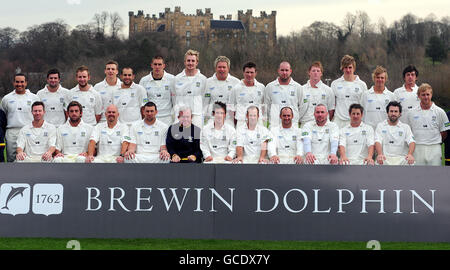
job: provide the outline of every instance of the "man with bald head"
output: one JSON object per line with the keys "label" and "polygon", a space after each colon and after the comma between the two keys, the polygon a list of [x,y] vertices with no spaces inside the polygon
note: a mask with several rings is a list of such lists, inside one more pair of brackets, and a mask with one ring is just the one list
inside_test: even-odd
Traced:
{"label": "man with bald head", "polygon": [[305,157],[305,164],[337,164],[338,162],[337,154],[339,139],[339,129],[337,124],[328,120],[328,108],[323,104],[318,104],[315,108],[314,113],[315,121],[307,122],[302,129],[302,135]]}
{"label": "man with bald head", "polygon": [[294,116],[293,121],[294,125],[299,122],[299,110],[303,110],[303,107],[299,108],[303,99],[303,89],[301,85],[293,80],[291,76],[292,70],[290,63],[286,61],[280,63],[278,70],[278,78],[273,81],[266,86],[265,91],[264,102],[268,112],[268,117],[271,128],[275,128],[280,126],[281,120],[279,116],[280,109],[284,107],[291,107]]}
{"label": "man with bald head", "polygon": [[[128,141],[130,141],[128,125],[118,122],[119,114],[117,106],[112,104],[107,107],[105,111],[106,121],[95,126],[91,136],[88,148],[88,153],[86,157],[86,163],[124,163],[124,155],[128,147]],[[97,148],[97,156],[93,156]]]}

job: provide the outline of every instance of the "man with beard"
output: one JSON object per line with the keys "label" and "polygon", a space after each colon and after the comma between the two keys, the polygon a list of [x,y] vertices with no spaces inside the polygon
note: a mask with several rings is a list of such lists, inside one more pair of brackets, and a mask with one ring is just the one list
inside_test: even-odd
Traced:
{"label": "man with beard", "polygon": [[300,115],[300,120],[302,128],[307,122],[315,121],[314,114],[314,110],[317,104],[321,103],[327,106],[328,110],[329,119],[332,119],[334,115],[335,103],[335,96],[331,88],[322,82],[321,80],[323,73],[323,67],[320,61],[315,61],[310,65],[308,73],[309,79],[307,83],[303,87],[303,99],[301,102],[300,106],[304,108],[302,111],[305,112]]}
{"label": "man with beard", "polygon": [[110,60],[106,63],[104,72],[105,74],[105,79],[99,83],[95,84],[94,89],[100,94],[102,101],[102,113],[101,117],[100,122],[106,122],[105,112],[106,108],[112,103],[113,99],[113,90],[120,88],[122,81],[117,77],[118,73],[119,63],[113,60]]}
{"label": "man with beard", "polygon": [[143,107],[144,120],[138,121],[131,127],[129,144],[128,149],[124,156],[125,160],[125,163],[170,163],[170,155],[167,150],[166,143],[166,139],[168,127],[165,123],[157,119],[158,110],[156,104],[152,102],[147,102]]}
{"label": "man with beard", "polygon": [[[218,56],[215,60],[214,64],[215,72],[212,77],[208,78],[206,82],[205,93],[203,100],[203,105],[205,120],[206,123],[210,123],[214,122],[213,108],[216,102],[227,104],[232,87],[238,83],[239,83],[239,79],[229,74],[230,66],[230,60],[225,56]],[[231,117],[231,113],[225,112],[227,117],[225,121],[234,127],[234,121]]]}
{"label": "man with beard", "polygon": [[225,122],[226,116],[226,105],[218,100],[214,105],[212,114],[214,118],[213,122],[209,123],[203,128],[201,132],[200,147],[205,158],[204,163],[228,163],[232,161],[235,156],[236,150],[236,132],[233,126]]}
{"label": "man with beard", "polygon": [[179,108],[178,122],[169,127],[167,134],[166,141],[167,150],[171,156],[171,163],[201,163],[203,156],[200,147],[200,135],[201,131],[199,127],[195,126],[192,122],[192,114],[191,109],[187,106],[183,106]]}
{"label": "man with beard", "polygon": [[401,103],[403,107],[403,112],[401,118],[400,116],[400,121],[407,123],[407,118],[408,112],[419,105],[420,101],[417,94],[418,87],[416,84],[417,79],[419,75],[419,72],[414,65],[409,65],[403,70],[403,74],[404,84],[403,86],[394,90],[394,95],[397,101]]}
{"label": "man with beard", "polygon": [[268,154],[270,158],[270,162],[273,164],[303,164],[303,144],[301,138],[301,132],[296,123],[295,122],[293,126],[293,110],[289,107],[285,107],[280,110],[279,118],[281,118],[281,126],[277,127],[272,127],[270,130],[273,136],[273,140],[269,143],[268,148]]}
{"label": "man with beard", "polygon": [[413,154],[415,149],[415,141],[409,125],[403,123],[399,120],[402,111],[402,107],[400,103],[396,101],[391,101],[386,108],[388,119],[379,123],[375,131],[375,147],[377,154],[376,162],[380,165],[413,165],[415,161]]}
{"label": "man with beard", "polygon": [[450,122],[444,110],[436,105],[432,100],[433,90],[429,84],[424,83],[418,88],[417,93],[421,103],[416,107],[409,111],[406,123],[410,125],[416,143],[415,156],[416,165],[423,165],[442,166],[442,154],[441,145],[447,136],[447,132],[450,128]]}
{"label": "man with beard", "polygon": [[14,76],[13,84],[15,89],[11,92],[3,97],[1,103],[1,107],[5,113],[7,118],[6,135],[5,133],[7,153],[7,161],[12,162],[16,159],[17,139],[21,128],[33,121],[33,118],[31,106],[35,101],[39,101],[39,97],[35,94],[31,93],[29,89],[26,89],[27,85],[27,78],[25,74],[19,73]]}
{"label": "man with beard", "polygon": [[17,162],[51,162],[53,153],[55,152],[56,138],[56,129],[54,125],[48,123],[44,120],[45,108],[44,102],[37,101],[32,104],[32,109],[33,121],[29,124],[25,126],[20,130],[17,141],[17,150],[16,158]]}
{"label": "man with beard", "polygon": [[202,107],[203,101],[202,99],[205,91],[206,78],[197,68],[199,61],[199,52],[192,50],[188,50],[184,57],[184,70],[175,77],[175,90],[173,98],[174,111],[177,116],[180,107],[187,106],[192,109],[192,123],[201,129],[203,126],[203,111]]}
{"label": "man with beard", "polygon": [[302,129],[302,135],[305,157],[305,164],[330,164],[334,165],[338,164],[337,152],[339,139],[339,129],[337,124],[328,120],[328,112],[327,107],[323,104],[318,104],[315,108],[314,114],[315,120],[306,123]]}
{"label": "man with beard", "polygon": [[362,122],[362,120],[364,113],[364,108],[359,104],[352,104],[349,109],[350,120],[350,124],[340,129],[339,144],[339,148],[340,158],[339,163],[342,165],[374,165],[373,155],[374,153],[374,131],[372,127]]}
{"label": "man with beard", "polygon": [[79,102],[82,106],[83,110],[83,115],[82,117],[85,123],[95,126],[101,118],[102,110],[102,100],[100,95],[89,83],[90,78],[89,69],[85,66],[80,66],[76,71],[76,77],[78,85],[71,89],[71,94],[70,101],[75,101]]}
{"label": "man with beard", "polygon": [[119,121],[122,123],[127,124],[128,128],[132,126],[133,122],[140,121],[141,119],[141,107],[147,103],[147,93],[143,87],[133,82],[135,75],[133,69],[129,67],[122,68],[121,77],[122,83],[120,88],[113,90],[113,104],[118,107],[119,113]]}
{"label": "man with beard", "polygon": [[173,112],[172,95],[174,92],[174,76],[166,72],[165,69],[166,65],[162,56],[156,55],[158,56],[153,57],[151,64],[152,71],[147,75],[142,78],[138,84],[142,86],[146,89],[148,100],[154,102],[158,108],[157,119],[163,122],[167,125],[171,125],[173,122]]}
{"label": "man with beard", "polygon": [[61,73],[56,69],[50,69],[47,74],[47,85],[42,89],[37,92],[37,95],[40,99],[45,105],[46,109],[45,117],[45,121],[54,125],[58,127],[66,122],[67,118],[65,109],[69,101],[70,95],[70,91],[60,85],[61,77],[60,79]]}
{"label": "man with beard", "polygon": [[86,157],[90,138],[93,128],[91,125],[85,123],[82,119],[82,107],[80,103],[76,101],[71,101],[67,107],[67,111],[69,119],[66,123],[57,128],[56,153],[53,162],[59,163],[74,162],[84,162]]}
{"label": "man with beard", "polygon": [[236,130],[241,127],[245,127],[247,125],[246,120],[246,114],[248,106],[254,106],[258,107],[258,112],[261,114],[258,116],[259,124],[263,124],[262,118],[263,112],[264,96],[264,92],[265,86],[256,80],[257,73],[256,64],[252,62],[247,62],[243,67],[243,72],[244,78],[237,84],[233,87],[230,95],[228,104],[230,105],[233,116],[233,119],[235,119]]}
{"label": "man with beard", "polygon": [[247,120],[245,125],[242,126],[237,129],[237,140],[236,153],[237,157],[233,161],[233,163],[256,164],[268,164],[267,154],[268,144],[273,138],[269,130],[259,123],[259,107],[252,105],[248,107],[246,115]]}
{"label": "man with beard", "polygon": [[270,128],[276,128],[280,126],[281,119],[279,115],[280,109],[287,106],[290,107],[293,113],[293,122],[298,125],[299,119],[299,110],[302,105],[301,101],[303,100],[303,89],[301,85],[293,80],[291,76],[292,70],[289,62],[284,61],[280,63],[278,70],[278,78],[267,85],[265,89],[264,103],[268,111],[268,117],[270,125]]}
{"label": "man with beard", "polygon": [[[106,107],[106,117],[107,121],[99,124],[95,126],[91,135],[88,147],[88,153],[85,160],[86,163],[124,163],[124,155],[128,147],[128,142],[130,139],[128,125],[118,122],[119,114],[117,107],[113,104]],[[96,148],[97,143],[98,144],[97,151],[97,155],[94,159],[94,155]]]}

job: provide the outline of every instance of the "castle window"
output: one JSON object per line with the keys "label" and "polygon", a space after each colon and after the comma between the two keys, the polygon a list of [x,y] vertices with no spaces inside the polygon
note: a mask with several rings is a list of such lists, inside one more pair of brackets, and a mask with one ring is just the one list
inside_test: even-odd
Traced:
{"label": "castle window", "polygon": [[191,32],[190,31],[186,31],[186,38],[189,38],[191,36]]}
{"label": "castle window", "polygon": [[190,20],[187,20],[186,22],[186,26],[190,26]]}
{"label": "castle window", "polygon": [[237,38],[238,36],[238,34],[236,33],[234,33],[234,38]]}
{"label": "castle window", "polygon": [[214,38],[215,36],[214,32],[213,34],[212,32],[211,37]]}
{"label": "castle window", "polygon": [[188,39],[186,39],[186,46],[189,47],[190,47],[190,40]]}
{"label": "castle window", "polygon": [[200,21],[200,26],[204,26],[204,21],[202,21],[204,20]]}
{"label": "castle window", "polygon": [[174,28],[174,22],[175,21],[171,20],[171,30],[175,29]]}
{"label": "castle window", "polygon": [[269,35],[265,34],[265,39],[268,40],[268,36]]}
{"label": "castle window", "polygon": [[257,24],[256,26],[256,23],[253,23],[253,28],[256,28]]}
{"label": "castle window", "polygon": [[266,22],[264,25],[265,30],[266,29],[268,29],[268,24]]}
{"label": "castle window", "polygon": [[138,26],[136,22],[134,25],[134,31],[137,32],[138,30]]}

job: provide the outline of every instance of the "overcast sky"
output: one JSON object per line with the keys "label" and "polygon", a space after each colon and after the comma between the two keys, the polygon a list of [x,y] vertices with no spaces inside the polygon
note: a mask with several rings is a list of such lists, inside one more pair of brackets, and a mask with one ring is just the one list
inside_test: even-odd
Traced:
{"label": "overcast sky", "polygon": [[187,14],[194,14],[197,9],[210,7],[215,19],[219,19],[219,15],[233,14],[233,19],[236,19],[238,10],[253,9],[253,14],[259,16],[260,10],[269,13],[273,10],[277,10],[277,34],[286,35],[293,31],[298,31],[316,21],[323,21],[332,22],[339,25],[347,12],[354,13],[359,10],[365,11],[370,17],[372,23],[377,23],[382,16],[385,20],[388,26],[394,21],[409,13],[424,18],[433,13],[439,21],[444,16],[450,16],[450,0],[444,0],[351,0],[262,0],[231,0],[225,1],[181,0],[177,1],[167,0],[60,0],[25,0],[19,1],[1,0],[0,19],[0,28],[9,26],[24,32],[30,26],[62,19],[72,27],[90,22],[95,14],[103,11],[118,12],[126,24],[122,33],[128,36],[128,11],[144,10],[144,14],[158,14],[168,7],[173,11],[175,6],[181,6],[181,11]]}

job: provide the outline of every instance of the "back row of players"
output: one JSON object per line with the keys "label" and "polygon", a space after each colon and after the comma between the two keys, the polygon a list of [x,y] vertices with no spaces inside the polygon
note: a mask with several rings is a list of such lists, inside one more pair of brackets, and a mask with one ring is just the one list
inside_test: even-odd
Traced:
{"label": "back row of players", "polygon": [[[332,82],[331,88],[321,82],[323,68],[320,62],[313,62],[309,69],[309,80],[303,87],[291,78],[292,70],[288,62],[282,62],[278,69],[279,78],[265,86],[256,80],[257,71],[255,63],[249,62],[243,66],[243,79],[239,80],[229,74],[230,60],[220,55],[215,62],[216,73],[208,80],[197,68],[200,53],[190,50],[185,53],[184,69],[177,77],[165,72],[164,58],[155,56],[151,63],[152,71],[137,84],[133,82],[135,76],[132,68],[124,67],[118,79],[118,64],[112,60],[107,63],[105,69],[106,79],[92,87],[89,83],[89,70],[84,65],[76,70],[77,86],[70,90],[61,87],[59,71],[50,69],[47,76],[47,85],[35,95],[26,88],[27,82],[25,74],[17,74],[14,78],[14,90],[3,98],[1,106],[6,113],[8,122],[6,134],[8,161],[16,159],[34,161],[64,160],[64,148],[77,148],[66,155],[75,155],[67,161],[111,161],[136,160],[134,154],[139,152],[157,154],[149,159],[143,158],[143,162],[170,161],[200,162],[204,157],[207,162],[233,161],[240,162],[302,163],[304,158],[307,163],[322,164],[336,164],[338,147],[342,163],[359,164],[366,163],[373,164],[372,156],[376,147],[378,164],[390,156],[403,156],[397,161],[385,161],[390,164],[414,163],[422,165],[440,165],[441,159],[440,145],[450,127],[446,113],[431,101],[432,87],[423,83],[419,92],[416,83],[418,72],[414,66],[407,66],[403,73],[405,84],[392,93],[385,86],[388,74],[385,68],[378,66],[372,74],[374,86],[367,91],[367,85],[355,74],[356,63],[352,56],[346,55],[341,60],[342,77]],[[175,153],[183,144],[169,150],[168,139],[182,142],[186,139],[186,151],[190,151],[194,144],[203,145],[198,154],[188,155]],[[214,158],[215,153],[226,144],[231,150],[227,155]],[[345,146],[356,153],[359,161],[346,157]],[[374,129],[379,138],[384,136],[386,141],[380,141],[380,149],[375,145]],[[43,144],[42,138],[55,137],[54,145]],[[72,108],[77,108],[82,120],[70,116]],[[256,108],[258,121],[253,127],[251,115]],[[223,109],[223,125],[214,109]],[[281,158],[276,154],[280,151],[293,158]],[[80,126],[97,126],[92,130],[81,130]],[[397,108],[397,118],[389,114],[392,108]],[[352,110],[359,111],[359,122],[354,118]],[[266,119],[270,125],[271,133],[262,124]],[[109,151],[112,145],[119,145],[119,150]],[[33,147],[40,150],[27,152],[27,144],[30,151]],[[145,112],[150,106],[154,112]],[[178,122],[168,129],[178,117]],[[80,138],[88,138],[81,144]],[[302,129],[296,128],[300,122]],[[35,114],[34,108],[41,111]]]}

